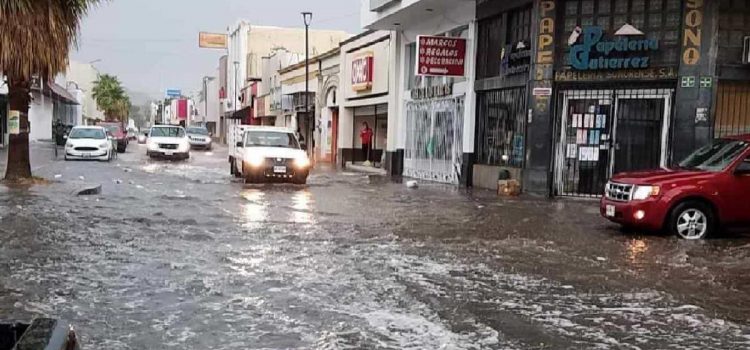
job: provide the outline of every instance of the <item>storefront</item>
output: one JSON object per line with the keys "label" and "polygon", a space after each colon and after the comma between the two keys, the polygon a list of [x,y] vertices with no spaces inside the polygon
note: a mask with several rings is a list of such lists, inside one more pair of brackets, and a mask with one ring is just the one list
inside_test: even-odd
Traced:
{"label": "storefront", "polygon": [[[479,56],[477,91],[477,169],[485,165],[499,165],[521,179],[524,192],[550,196],[599,197],[605,184],[614,174],[668,166],[711,140],[713,132],[723,134],[744,129],[735,112],[738,105],[732,98],[743,100],[742,91],[750,91],[740,80],[750,76],[737,74],[739,62],[729,62],[722,68],[723,47],[720,42],[718,55],[713,50],[714,28],[719,28],[719,40],[738,50],[736,37],[749,34],[743,22],[729,18],[718,22],[720,6],[725,16],[735,16],[743,11],[729,9],[729,4],[691,0],[518,0],[505,3],[479,2],[477,12],[489,17],[480,19],[479,52],[501,52],[502,64]],[[720,76],[732,66],[732,75],[745,77],[716,86],[717,55]]]}
{"label": "storefront", "polygon": [[594,197],[600,196],[608,179],[616,173],[653,169],[668,165],[670,158],[669,142],[679,61],[680,36],[678,23],[681,11],[680,0],[640,0],[619,2],[567,0],[561,10],[565,19],[558,27],[555,72],[556,89],[554,111],[554,173],[553,194],[559,196]]}
{"label": "storefront", "polygon": [[341,60],[340,49],[337,48],[317,57],[316,60],[320,74],[318,78],[318,100],[316,104],[319,124],[319,131],[316,135],[318,138],[317,144],[320,145],[318,158],[322,161],[329,163],[335,163],[338,155],[339,113],[339,97],[341,66]]}
{"label": "storefront", "polygon": [[512,179],[521,181],[521,173],[525,163],[526,135],[526,124],[528,112],[527,95],[532,53],[531,35],[532,27],[532,1],[517,1],[513,2],[484,2],[478,5],[478,52],[500,52],[500,55],[477,55],[477,81],[476,85],[477,97],[475,160],[473,167],[472,186],[481,188],[496,189],[501,173],[507,171]]}
{"label": "storefront", "polygon": [[455,21],[451,23],[435,23],[434,19],[418,24],[412,24],[403,34],[403,83],[406,88],[403,96],[403,126],[399,129],[404,149],[403,176],[456,185],[462,184],[467,185],[471,182],[471,162],[474,152],[474,111],[475,93],[473,88],[475,40],[474,8],[465,7],[465,4],[453,4],[453,8],[443,9],[456,15]]}
{"label": "storefront", "polygon": [[[341,95],[340,108],[331,112],[331,118],[335,113],[338,120],[336,128],[338,153],[338,164],[345,167],[349,165],[364,165],[385,170],[392,169],[386,160],[386,152],[388,148],[388,138],[394,125],[388,123],[391,117],[389,101],[393,69],[393,43],[392,34],[387,32],[369,31],[343,42],[341,46],[341,89],[334,92]],[[329,99],[333,98],[334,91],[329,90]],[[363,142],[369,141],[369,147],[364,147]]]}

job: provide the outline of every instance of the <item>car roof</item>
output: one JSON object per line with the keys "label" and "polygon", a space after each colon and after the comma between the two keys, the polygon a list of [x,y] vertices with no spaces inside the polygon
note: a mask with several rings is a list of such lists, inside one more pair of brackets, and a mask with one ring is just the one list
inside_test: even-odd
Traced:
{"label": "car roof", "polygon": [[182,128],[182,126],[178,125],[155,125],[150,128]]}
{"label": "car roof", "polygon": [[101,126],[75,126],[71,129],[95,129],[104,130],[105,128]]}
{"label": "car roof", "polygon": [[264,126],[251,126],[245,130],[246,132],[255,131],[265,131],[276,132],[293,133],[293,130],[289,128],[282,127]]}

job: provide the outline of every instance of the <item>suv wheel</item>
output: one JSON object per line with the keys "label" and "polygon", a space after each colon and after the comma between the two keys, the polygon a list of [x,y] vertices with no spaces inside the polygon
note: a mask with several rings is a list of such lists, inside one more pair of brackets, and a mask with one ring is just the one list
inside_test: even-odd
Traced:
{"label": "suv wheel", "polygon": [[688,201],[680,204],[674,209],[670,218],[669,226],[671,231],[682,239],[693,240],[705,239],[713,234],[716,226],[714,215],[712,209],[704,203],[696,201]]}

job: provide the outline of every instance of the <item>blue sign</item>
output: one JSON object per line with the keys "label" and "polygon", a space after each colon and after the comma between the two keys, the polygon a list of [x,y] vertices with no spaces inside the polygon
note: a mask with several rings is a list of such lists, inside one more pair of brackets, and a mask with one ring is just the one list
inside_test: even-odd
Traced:
{"label": "blue sign", "polygon": [[633,69],[644,69],[650,67],[650,58],[646,53],[659,50],[659,40],[630,36],[619,36],[612,40],[604,40],[604,31],[602,27],[596,26],[589,26],[582,29],[582,41],[571,46],[569,55],[571,66],[577,70]]}
{"label": "blue sign", "polygon": [[166,96],[169,98],[177,98],[182,96],[181,91],[180,89],[167,89],[166,92]]}

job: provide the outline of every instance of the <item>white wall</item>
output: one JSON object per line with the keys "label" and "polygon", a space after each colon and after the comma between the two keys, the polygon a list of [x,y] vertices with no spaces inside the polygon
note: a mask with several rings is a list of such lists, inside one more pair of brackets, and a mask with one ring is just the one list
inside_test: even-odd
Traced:
{"label": "white wall", "polygon": [[48,140],[52,139],[52,123],[54,108],[53,100],[49,97],[43,96],[39,93],[35,92],[32,94],[33,98],[29,111],[29,120],[31,124],[30,140]]}
{"label": "white wall", "polygon": [[[464,153],[473,153],[474,149],[476,98],[476,94],[473,87],[475,80],[476,26],[476,4],[472,1],[458,1],[454,2],[433,0],[447,6],[435,11],[431,17],[420,16],[404,21],[399,34],[401,41],[399,46],[401,51],[398,60],[400,68],[397,86],[400,102],[395,113],[399,116],[398,127],[399,132],[396,147],[400,149],[405,148],[405,129],[406,104],[411,100],[410,90],[407,90],[407,85],[409,70],[409,61],[407,45],[415,43],[418,35],[439,35],[463,26],[469,25],[467,44],[466,80],[455,84],[453,88],[454,97],[465,96],[463,139]],[[419,1],[411,1],[412,4]]]}

